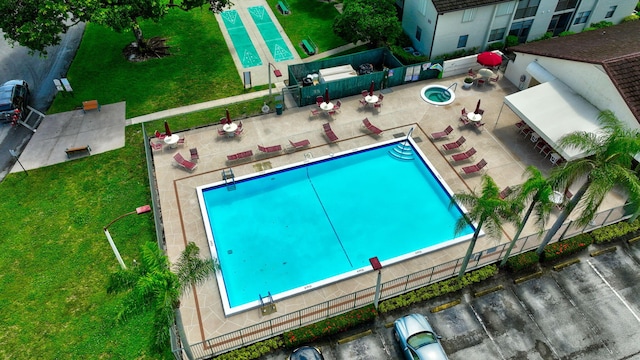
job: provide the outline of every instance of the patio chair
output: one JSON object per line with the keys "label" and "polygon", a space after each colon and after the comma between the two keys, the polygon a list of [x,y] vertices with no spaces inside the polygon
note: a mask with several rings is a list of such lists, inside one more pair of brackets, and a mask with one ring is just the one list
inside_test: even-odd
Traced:
{"label": "patio chair", "polygon": [[235,136],[238,136],[242,134],[243,132],[243,128],[237,128],[234,133]]}
{"label": "patio chair", "polygon": [[485,115],[484,114],[485,111],[482,109],[478,109],[477,112],[477,114],[481,115]]}
{"label": "patio chair", "polygon": [[483,127],[484,127],[485,123],[481,122],[474,122],[475,127],[481,131],[482,131]]}
{"label": "patio chair", "polygon": [[378,95],[378,102],[381,102],[383,100],[384,96],[382,93]]}
{"label": "patio chair", "polygon": [[477,87],[481,87],[485,84],[486,80],[481,78],[480,78],[476,80],[476,85]]}
{"label": "patio chair", "polygon": [[443,145],[443,149],[446,151],[457,149],[461,147],[466,141],[466,140],[463,135],[459,139],[454,142],[448,143]]}
{"label": "patio chair", "polygon": [[365,97],[369,95],[369,91],[367,90],[362,90],[361,94],[363,98],[364,97]]}
{"label": "patio chair", "polygon": [[499,79],[499,74],[497,74],[495,78],[489,78],[489,81],[495,83],[497,83]]}
{"label": "patio chair", "polygon": [[338,139],[337,135],[333,132],[329,123],[325,123],[324,125],[323,123],[323,129],[325,134],[330,141],[333,142],[337,141]]}
{"label": "patio chair", "polygon": [[369,122],[368,118],[366,118],[362,120],[363,125],[367,130],[376,135],[380,135],[382,132],[383,131]]}
{"label": "patio chair", "polygon": [[196,162],[199,160],[199,156],[197,148],[191,148],[190,150],[189,148],[190,154],[190,159],[192,162]]}
{"label": "patio chair", "polygon": [[328,111],[327,114],[331,117],[337,114],[337,110],[335,110],[335,108],[333,109]]}
{"label": "patio chair", "polygon": [[226,117],[221,117],[220,120],[220,124],[223,125],[231,122],[229,121],[228,121]]}
{"label": "patio chair", "polygon": [[477,172],[481,172],[487,164],[485,160],[481,159],[477,164],[465,167],[462,168],[462,173],[466,175],[477,173]]}
{"label": "patio chair", "polygon": [[225,132],[223,129],[218,129],[217,132],[219,136],[227,136],[226,130]]}
{"label": "patio chair", "polygon": [[462,153],[452,155],[452,160],[453,162],[457,162],[470,159],[473,158],[476,153],[476,149],[473,147]]}
{"label": "patio chair", "polygon": [[177,145],[181,145],[184,146],[186,139],[185,137],[181,137],[183,138],[179,138],[177,144]]}
{"label": "patio chair", "polygon": [[184,159],[184,158],[180,153],[176,153],[173,158],[176,162],[178,166],[182,167],[182,168],[191,172],[195,170],[197,168],[197,164],[188,160]]}
{"label": "patio chair", "polygon": [[161,133],[157,130],[156,129],[154,136],[155,134],[155,137],[161,140],[165,140],[164,139],[166,136],[166,134],[163,134]]}
{"label": "patio chair", "polygon": [[320,114],[320,110],[318,109],[311,109],[310,112],[310,116],[313,117],[318,116]]}
{"label": "patio chair", "polygon": [[433,140],[436,140],[448,137],[453,131],[453,127],[450,125],[442,131],[431,133],[431,136]]}
{"label": "patio chair", "polygon": [[553,149],[548,144],[540,150],[540,152],[544,157],[545,159],[551,153]]}
{"label": "patio chair", "polygon": [[375,109],[377,109],[379,112],[381,109],[382,103],[380,102],[378,102],[373,105]]}
{"label": "patio chair", "polygon": [[522,128],[527,126],[525,121],[523,121],[525,120],[521,121],[515,124],[515,125],[518,129],[522,129]]}
{"label": "patio chair", "polygon": [[243,125],[241,120],[240,122],[239,120],[237,127],[239,129],[241,129]]}
{"label": "patio chair", "polygon": [[310,145],[310,141],[306,139],[295,142],[294,142],[290,140],[289,141],[291,145],[294,149],[298,149],[303,148]]}
{"label": "patio chair", "polygon": [[520,134],[522,134],[525,138],[530,135],[533,131],[530,127],[526,126],[520,130]]}
{"label": "patio chair", "polygon": [[367,106],[367,102],[363,99],[365,98],[363,98],[359,100],[360,104],[365,107]]}
{"label": "patio chair", "polygon": [[473,70],[471,67],[468,71],[468,76],[473,77],[475,77],[477,75]]}
{"label": "patio chair", "polygon": [[340,110],[341,105],[341,101],[339,100],[338,99],[334,107],[334,110]]}
{"label": "patio chair", "polygon": [[155,151],[162,150],[163,146],[163,144],[161,143],[155,143],[152,141],[150,141],[150,145],[152,149],[153,150]]}
{"label": "patio chair", "polygon": [[324,98],[321,96],[317,96],[316,98],[316,102],[317,106],[319,106],[324,102]]}
{"label": "patio chair", "polygon": [[548,145],[544,139],[540,138],[536,143],[534,146],[534,149],[539,150],[539,152],[542,152],[542,149],[548,146]]}
{"label": "patio chair", "polygon": [[508,196],[513,192],[513,189],[509,186],[507,186],[500,192],[499,197],[500,199],[504,199]]}

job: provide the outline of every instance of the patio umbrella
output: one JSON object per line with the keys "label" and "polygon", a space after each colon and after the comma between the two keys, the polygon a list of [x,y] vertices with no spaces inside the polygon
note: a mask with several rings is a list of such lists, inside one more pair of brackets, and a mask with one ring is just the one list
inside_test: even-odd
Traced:
{"label": "patio umbrella", "polygon": [[164,124],[165,128],[165,132],[166,136],[172,136],[172,134],[170,130],[169,125],[167,121],[165,121]]}
{"label": "patio umbrella", "polygon": [[374,95],[374,87],[375,85],[373,80],[372,79],[369,89],[369,95],[372,96]]}
{"label": "patio umbrella", "polygon": [[479,99],[476,106],[474,113],[477,113],[475,114],[479,113],[481,101],[481,99]]}
{"label": "patio umbrella", "polygon": [[226,115],[227,123],[231,123],[232,121],[230,117],[230,115],[228,109],[225,109],[226,113]]}
{"label": "patio umbrella", "polygon": [[324,102],[328,104],[330,101],[329,95],[329,91],[327,87],[325,90],[324,98]]}
{"label": "patio umbrella", "polygon": [[482,65],[485,66],[494,67],[500,65],[502,62],[502,57],[499,55],[495,53],[491,52],[481,52],[477,57],[477,62]]}

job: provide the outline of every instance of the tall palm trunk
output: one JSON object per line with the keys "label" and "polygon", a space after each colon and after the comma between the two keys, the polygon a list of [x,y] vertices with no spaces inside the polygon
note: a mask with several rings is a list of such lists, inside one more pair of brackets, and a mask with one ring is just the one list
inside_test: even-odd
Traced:
{"label": "tall palm trunk", "polygon": [[484,221],[484,218],[481,218],[474,232],[474,234],[470,242],[460,270],[458,275],[458,279],[462,278],[465,272],[476,244],[482,225]]}
{"label": "tall palm trunk", "polygon": [[536,251],[539,257],[544,253],[544,249],[563,224],[587,190],[591,184],[591,180],[587,178],[587,180],[578,191],[563,210],[552,227],[546,234],[542,242]]}
{"label": "tall palm trunk", "polygon": [[529,218],[535,207],[537,201],[532,201],[522,221],[521,225],[518,229],[512,240],[500,265],[500,266],[504,266],[506,263],[515,244],[528,221]]}
{"label": "tall palm trunk", "polygon": [[146,42],[144,38],[143,33],[137,21],[134,18],[133,22],[134,24],[132,29],[135,37],[138,48],[141,53],[146,49]]}

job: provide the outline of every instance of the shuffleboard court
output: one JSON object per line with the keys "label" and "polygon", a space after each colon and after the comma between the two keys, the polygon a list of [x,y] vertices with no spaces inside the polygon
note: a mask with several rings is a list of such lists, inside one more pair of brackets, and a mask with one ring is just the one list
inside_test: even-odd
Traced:
{"label": "shuffleboard court", "polygon": [[221,16],[238,56],[244,68],[247,68],[262,65],[262,62],[255,47],[254,46],[244,25],[236,10],[222,11]]}

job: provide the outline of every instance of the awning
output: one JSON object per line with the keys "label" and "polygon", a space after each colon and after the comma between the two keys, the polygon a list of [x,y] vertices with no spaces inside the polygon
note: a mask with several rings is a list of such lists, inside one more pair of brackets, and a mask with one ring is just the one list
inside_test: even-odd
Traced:
{"label": "awning", "polygon": [[543,67],[534,61],[529,64],[526,68],[526,72],[529,74],[539,82],[542,83],[548,82],[556,79],[556,77],[549,72]]}
{"label": "awning", "polygon": [[598,132],[601,127],[598,118],[600,111],[566,85],[559,80],[555,79],[505,97],[504,103],[524,121],[551,146],[559,154],[566,160],[572,160],[589,155],[572,148],[564,149],[557,145],[558,140],[566,134],[577,131]]}

